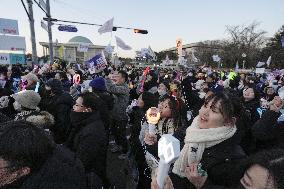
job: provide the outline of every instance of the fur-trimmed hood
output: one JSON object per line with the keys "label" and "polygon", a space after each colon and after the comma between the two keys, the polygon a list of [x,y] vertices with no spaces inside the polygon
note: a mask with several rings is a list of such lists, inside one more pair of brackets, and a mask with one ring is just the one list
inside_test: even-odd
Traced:
{"label": "fur-trimmed hood", "polygon": [[31,115],[26,118],[26,121],[30,122],[36,126],[44,129],[47,129],[54,125],[55,123],[54,117],[49,113],[45,111],[42,111],[37,114]]}

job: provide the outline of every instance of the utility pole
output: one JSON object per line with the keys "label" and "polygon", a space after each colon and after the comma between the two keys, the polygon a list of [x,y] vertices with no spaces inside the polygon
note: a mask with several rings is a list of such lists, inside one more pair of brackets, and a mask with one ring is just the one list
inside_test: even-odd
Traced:
{"label": "utility pole", "polygon": [[53,53],[53,49],[52,34],[52,27],[51,29],[52,24],[51,20],[50,7],[50,1],[48,0],[46,0],[46,7],[47,15],[46,15],[48,19],[47,23],[48,25],[48,29],[49,45],[49,51],[50,59],[50,63],[53,64],[54,60]]}
{"label": "utility pole", "polygon": [[37,50],[36,45],[35,30],[34,25],[33,8],[32,6],[33,4],[32,0],[27,0],[29,13],[30,17],[29,16],[30,26],[31,37],[32,49],[32,61],[34,64],[38,64]]}

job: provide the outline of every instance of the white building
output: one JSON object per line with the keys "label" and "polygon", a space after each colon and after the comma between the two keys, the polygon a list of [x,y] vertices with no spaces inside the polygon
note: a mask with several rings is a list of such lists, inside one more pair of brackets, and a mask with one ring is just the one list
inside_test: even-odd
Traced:
{"label": "white building", "polygon": [[[91,41],[91,40],[85,37],[81,36],[76,36],[72,38],[66,43],[53,43],[54,54],[54,58],[55,57],[61,58],[68,61],[72,63],[75,62],[81,63],[90,59],[95,55],[102,51],[106,48],[106,46],[94,45]],[[49,54],[49,43],[47,42],[39,42],[40,44],[43,48],[43,55],[45,56]],[[78,50],[79,45],[80,46],[86,48],[83,50]]]}

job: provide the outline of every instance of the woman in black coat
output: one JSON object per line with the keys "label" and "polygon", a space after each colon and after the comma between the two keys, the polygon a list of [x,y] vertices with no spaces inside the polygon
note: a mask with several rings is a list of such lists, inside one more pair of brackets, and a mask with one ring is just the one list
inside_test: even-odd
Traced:
{"label": "woman in black coat", "polygon": [[252,134],[251,129],[255,122],[260,119],[260,116],[256,109],[260,107],[260,98],[259,93],[254,85],[255,84],[247,84],[246,89],[243,90],[243,101],[245,116],[239,119],[243,121],[243,125],[242,130],[243,135],[241,141],[241,145],[244,150],[247,154],[251,154],[255,152],[255,142],[252,136]]}
{"label": "woman in black coat", "polygon": [[[284,184],[283,179],[284,174],[283,170],[284,166],[284,160],[283,158],[284,154],[284,150],[275,149],[268,151],[263,151],[252,156],[245,161],[243,165],[240,169],[243,175],[239,182],[237,186],[231,187],[222,186],[218,185],[213,185],[215,184],[205,181],[204,185],[195,185],[199,189],[258,189],[264,189],[262,188],[271,189],[277,189],[284,188]],[[190,170],[187,176],[188,180],[194,181],[198,180],[203,177],[198,176],[197,170]],[[167,177],[165,184],[164,189],[173,189],[171,180]],[[151,189],[159,189],[156,180],[154,179],[151,185]]]}
{"label": "woman in black coat", "polygon": [[65,142],[68,136],[68,134],[70,130],[70,114],[73,103],[73,100],[70,94],[64,92],[63,88],[62,83],[60,80],[54,79],[50,79],[45,85],[45,93],[43,97],[39,106],[41,110],[46,111],[53,115],[55,120],[55,122],[54,126],[50,129],[54,138],[54,139],[57,144],[61,144]]}
{"label": "woman in black coat", "polygon": [[105,184],[107,184],[106,173],[107,142],[108,143],[105,129],[98,110],[102,103],[99,98],[89,92],[80,94],[75,104],[71,113],[71,131],[68,139],[66,143],[67,147],[77,155],[77,157],[81,159],[85,168],[87,174],[93,173],[93,172],[99,176]]}
{"label": "woman in black coat", "polygon": [[131,153],[135,159],[138,168],[139,174],[139,179],[137,188],[140,189],[148,188],[150,185],[151,180],[145,176],[144,172],[147,167],[146,161],[144,155],[144,151],[139,139],[139,136],[141,128],[141,122],[143,123],[145,120],[145,116],[146,112],[149,108],[157,106],[157,100],[155,95],[149,92],[143,92],[139,97],[138,99],[137,106],[134,106],[129,114],[130,119],[129,123],[132,125],[130,129],[131,135],[129,141],[130,141],[130,145]]}
{"label": "woman in black coat", "polygon": [[251,125],[253,125],[260,117],[257,111],[257,108],[260,107],[260,95],[256,88],[253,84],[248,84],[247,88],[243,90],[243,101],[245,109],[245,110],[249,116]]}
{"label": "woman in black coat", "polygon": [[[182,189],[195,188],[201,188],[197,186],[205,185],[205,182],[228,187],[236,185],[242,176],[242,172],[240,170],[240,165],[242,161],[246,156],[241,147],[238,145],[239,141],[238,135],[236,133],[236,128],[235,123],[238,116],[238,112],[236,112],[234,107],[236,98],[228,94],[222,93],[217,93],[206,98],[204,105],[201,108],[197,117],[193,121],[191,126],[186,130],[185,144],[178,159],[175,161],[173,169],[170,175],[174,188]],[[196,180],[188,181],[187,176],[190,169],[196,169],[199,162],[203,171],[199,172],[204,176]]]}

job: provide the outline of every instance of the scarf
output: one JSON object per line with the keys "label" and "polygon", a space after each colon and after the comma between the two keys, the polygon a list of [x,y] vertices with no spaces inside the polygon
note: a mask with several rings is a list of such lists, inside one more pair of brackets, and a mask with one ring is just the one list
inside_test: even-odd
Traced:
{"label": "scarf", "polygon": [[215,128],[205,129],[200,129],[198,125],[198,115],[193,121],[191,126],[187,128],[185,140],[184,139],[185,144],[181,152],[179,157],[176,161],[174,165],[173,172],[174,173],[182,177],[185,177],[185,168],[193,163],[197,163],[201,161],[203,153],[206,148],[209,148],[218,144],[230,138],[235,134],[236,130],[236,126],[230,127],[232,126],[223,126]]}

